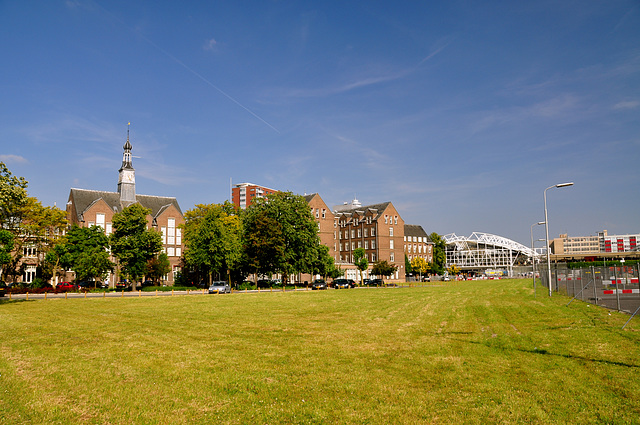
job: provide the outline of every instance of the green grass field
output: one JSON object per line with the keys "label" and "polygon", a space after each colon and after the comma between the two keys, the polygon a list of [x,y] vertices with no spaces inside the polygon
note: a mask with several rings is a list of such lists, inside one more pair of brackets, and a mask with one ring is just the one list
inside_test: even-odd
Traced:
{"label": "green grass field", "polygon": [[413,423],[614,423],[640,423],[640,321],[636,318],[621,330],[629,316],[576,302],[566,308],[567,297],[546,298],[542,287],[534,300],[529,279],[467,282],[422,288],[384,288],[169,297],[70,299],[0,302],[0,424],[88,423],[107,424],[232,423],[364,423],[368,424]]}

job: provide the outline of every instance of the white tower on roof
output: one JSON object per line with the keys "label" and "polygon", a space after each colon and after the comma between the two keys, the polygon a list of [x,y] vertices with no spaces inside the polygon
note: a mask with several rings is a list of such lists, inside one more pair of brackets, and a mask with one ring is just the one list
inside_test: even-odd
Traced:
{"label": "white tower on roof", "polygon": [[135,181],[135,171],[132,165],[132,159],[131,152],[132,146],[129,140],[129,128],[130,124],[129,122],[127,132],[127,139],[125,144],[123,147],[124,151],[122,165],[119,171],[118,192],[120,195],[120,200],[123,206],[126,207],[136,202]]}

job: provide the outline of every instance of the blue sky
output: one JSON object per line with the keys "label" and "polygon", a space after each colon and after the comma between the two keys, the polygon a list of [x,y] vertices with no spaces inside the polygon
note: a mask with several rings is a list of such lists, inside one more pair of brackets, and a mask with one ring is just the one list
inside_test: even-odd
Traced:
{"label": "blue sky", "polygon": [[[357,198],[364,204],[392,201],[407,223],[422,225],[428,233],[468,235],[475,231],[497,234],[530,245],[530,225],[544,219],[543,190],[552,185],[573,180],[574,187],[548,190],[550,234],[591,235],[605,228],[612,234],[640,233],[640,4],[636,1],[432,1],[428,2],[260,1],[173,2],[159,1],[0,1],[0,158],[13,173],[29,180],[29,193],[48,205],[64,207],[71,187],[115,191],[129,121],[138,194],[175,196],[185,211],[200,203],[217,203],[229,199],[230,183],[250,182],[301,194],[318,192],[330,206]],[[533,238],[544,237],[541,225]]]}

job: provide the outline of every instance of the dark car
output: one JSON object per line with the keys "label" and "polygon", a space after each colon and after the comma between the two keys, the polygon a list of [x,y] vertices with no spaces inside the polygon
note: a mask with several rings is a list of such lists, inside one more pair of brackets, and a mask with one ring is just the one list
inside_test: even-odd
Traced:
{"label": "dark car", "polygon": [[59,291],[72,291],[78,288],[76,286],[70,282],[60,282],[56,285],[56,289]]}
{"label": "dark car", "polygon": [[7,286],[4,281],[0,281],[0,297],[4,297],[6,293],[7,287]]}
{"label": "dark car", "polygon": [[155,286],[155,282],[152,280],[145,280],[141,285],[144,289],[144,287]]}
{"label": "dark car", "polygon": [[326,290],[328,287],[326,282],[322,279],[316,279],[312,284],[311,289],[314,290]]}
{"label": "dark car", "polygon": [[77,285],[79,289],[84,290],[88,290],[100,288],[106,288],[107,286],[106,284],[100,281],[87,280],[81,282]]}
{"label": "dark car", "polygon": [[333,285],[335,289],[348,289],[352,287],[348,280],[346,279],[336,279],[333,281]]}
{"label": "dark car", "polygon": [[130,286],[129,282],[124,281],[120,281],[115,284],[116,291],[117,290],[122,290],[122,291],[131,289],[131,284]]}
{"label": "dark car", "polygon": [[384,286],[384,281],[381,279],[373,279],[369,281],[368,285],[371,286]]}
{"label": "dark car", "polygon": [[257,284],[258,288],[270,288],[271,286],[271,280],[261,279],[257,281]]}

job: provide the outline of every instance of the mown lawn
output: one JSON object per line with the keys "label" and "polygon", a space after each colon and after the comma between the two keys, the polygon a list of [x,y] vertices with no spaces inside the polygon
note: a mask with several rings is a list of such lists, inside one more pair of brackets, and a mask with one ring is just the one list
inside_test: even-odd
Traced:
{"label": "mown lawn", "polygon": [[63,423],[135,424],[201,423],[365,423],[370,424],[413,423],[638,423],[640,419],[640,321],[636,318],[622,331],[621,327],[629,316],[576,302],[565,308],[568,299],[557,295],[550,299],[541,290],[534,300],[529,279],[467,282],[420,288],[386,288],[173,297],[71,299],[0,302],[0,424]]}

